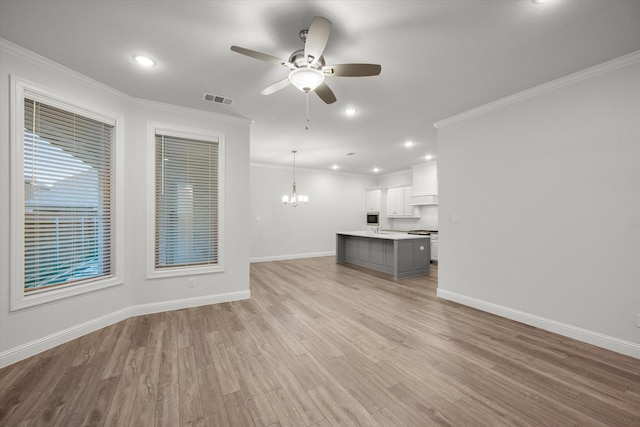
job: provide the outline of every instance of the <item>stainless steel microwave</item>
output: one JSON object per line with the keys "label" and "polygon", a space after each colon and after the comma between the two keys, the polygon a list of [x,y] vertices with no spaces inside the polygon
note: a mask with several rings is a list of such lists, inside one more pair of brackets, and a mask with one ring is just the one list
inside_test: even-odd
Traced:
{"label": "stainless steel microwave", "polygon": [[366,217],[368,226],[379,226],[380,221],[379,220],[379,212],[367,212]]}

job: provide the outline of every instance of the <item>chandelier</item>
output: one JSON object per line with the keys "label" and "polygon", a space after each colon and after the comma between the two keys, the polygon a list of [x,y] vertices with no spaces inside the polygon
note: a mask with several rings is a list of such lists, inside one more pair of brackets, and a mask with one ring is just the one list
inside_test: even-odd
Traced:
{"label": "chandelier", "polygon": [[283,204],[290,204],[294,207],[297,207],[299,203],[308,203],[308,196],[302,195],[297,194],[295,179],[295,156],[297,152],[296,150],[292,150],[293,156],[293,189],[291,197],[285,194],[282,198]]}

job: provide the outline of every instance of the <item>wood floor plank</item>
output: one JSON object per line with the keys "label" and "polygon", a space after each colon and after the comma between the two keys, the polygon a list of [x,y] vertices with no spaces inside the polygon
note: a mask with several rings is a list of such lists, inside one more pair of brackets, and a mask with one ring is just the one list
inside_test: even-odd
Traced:
{"label": "wood floor plank", "polygon": [[286,392],[281,388],[277,388],[266,393],[266,398],[273,410],[279,425],[283,427],[297,427],[306,425],[306,424],[296,409]]}
{"label": "wood floor plank", "polygon": [[102,375],[102,379],[106,379],[115,376],[119,376],[122,371],[131,347],[131,339],[136,326],[136,318],[130,318],[123,322],[125,323],[123,329],[114,345],[111,349],[111,355],[105,368]]}
{"label": "wood floor plank", "polygon": [[59,427],[64,427],[72,425],[80,425],[81,421],[95,394],[100,383],[96,379],[101,377],[101,374],[112,352],[103,351],[94,354],[92,358],[85,364],[85,369],[75,385],[70,389],[71,393],[67,398],[67,402],[63,410],[56,420],[52,420],[52,426]]}
{"label": "wood floor plank", "polygon": [[[0,401],[0,425],[5,425],[16,410],[22,406],[26,405],[26,398],[36,387],[40,379],[54,364],[55,360],[55,356],[46,356],[44,354],[32,359],[38,361],[35,363],[29,363],[29,361],[18,362],[25,367],[19,366],[14,367],[18,375],[5,390],[0,391],[2,398]],[[20,417],[16,416],[16,423]],[[24,414],[21,418],[27,418]],[[4,368],[3,371],[8,368]]]}
{"label": "wood floor plank", "polygon": [[222,391],[214,365],[209,365],[207,366],[198,366],[197,371],[197,378],[199,386],[200,396],[202,408],[205,419],[208,418],[220,420],[228,418],[227,417],[224,404]]}
{"label": "wood floor plank", "polygon": [[193,345],[193,331],[190,324],[188,316],[189,309],[185,309],[176,311],[177,325],[177,345],[178,349],[189,347]]}
{"label": "wood floor plank", "polygon": [[241,391],[240,390],[223,395],[224,403],[230,426],[244,426],[248,427],[257,426],[251,414],[245,399]]}
{"label": "wood floor plank", "polygon": [[178,383],[178,322],[176,312],[167,312],[163,314],[163,327],[162,342],[160,348],[160,370],[159,387],[163,388],[166,386],[173,385]]}
{"label": "wood floor plank", "polygon": [[206,324],[207,319],[206,310],[201,307],[187,309],[187,318],[189,323],[189,327],[193,335],[192,344],[195,361],[198,367],[213,365],[214,361],[208,346],[206,338],[209,331]]}
{"label": "wood floor plank", "polygon": [[91,334],[94,339],[99,345],[97,352],[101,353],[107,351],[111,352],[114,348],[120,337],[126,325],[127,321],[123,320],[107,327],[100,331],[95,335]]}
{"label": "wood floor plank", "polygon": [[347,414],[323,386],[319,386],[313,389],[312,389],[307,392],[316,405],[319,407],[330,425],[335,426],[358,426]]}
{"label": "wood floor plank", "polygon": [[76,385],[79,381],[86,366],[80,365],[73,366],[66,370],[63,376],[56,384],[51,392],[47,395],[45,399],[41,400],[36,413],[32,416],[33,420],[30,426],[50,426],[55,424],[57,419],[61,417],[65,407]]}
{"label": "wood floor plank", "polygon": [[154,423],[155,427],[171,427],[180,426],[179,393],[179,386],[176,382],[175,384],[169,384],[158,389]]}
{"label": "wood floor plank", "polygon": [[143,363],[141,368],[141,372],[159,371],[160,369],[162,353],[162,344],[164,328],[164,325],[162,313],[160,313],[149,316],[151,323],[149,330],[147,342],[145,344],[145,351]]}
{"label": "wood floor plank", "polygon": [[204,425],[204,415],[202,407],[201,396],[200,392],[193,346],[178,349],[178,357],[179,369],[178,373],[179,379],[179,412],[181,425],[196,426],[200,426]]}
{"label": "wood floor plank", "polygon": [[336,263],[333,257],[313,258],[251,264],[251,300],[197,307],[130,318],[54,348],[0,370],[0,426],[101,426],[105,425],[154,426],[297,426],[511,426],[640,426],[640,360],[615,353],[436,297],[438,265],[432,265],[430,275],[394,281],[389,274]]}
{"label": "wood floor plank", "polygon": [[151,371],[147,370],[142,373],[138,379],[136,391],[129,426],[132,427],[142,426],[155,419],[156,405],[158,398],[158,393],[159,371]]}
{"label": "wood floor plank", "polygon": [[95,391],[91,399],[87,404],[84,410],[84,414],[83,418],[77,417],[82,420],[82,426],[103,426],[106,421],[108,412],[120,378],[117,376],[109,375],[111,376],[99,380]]}
{"label": "wood floor plank", "polygon": [[[81,347],[82,339],[78,339],[70,342],[66,345],[47,351],[51,354],[50,365],[48,362],[45,367],[41,367],[33,372],[36,375],[27,375],[29,387],[22,390],[23,403],[15,407],[15,411],[7,418],[6,423],[9,425],[19,422],[24,419],[37,419],[44,416],[50,419],[56,411],[56,407],[62,406],[64,402],[56,401],[62,398],[61,392],[55,388],[61,382],[67,382],[76,370],[69,362],[79,351]],[[29,404],[31,402],[45,402],[49,395],[52,395],[52,402],[43,409],[51,413],[39,414],[40,407]],[[21,386],[18,382],[17,386]]]}
{"label": "wood floor plank", "polygon": [[[283,389],[290,401],[292,406],[298,413],[306,426],[311,425],[321,421],[324,417],[317,407],[306,394],[306,390],[301,384],[291,370],[291,366],[302,368],[296,357],[293,362],[282,363],[283,359],[282,354],[276,350],[270,344],[266,343],[260,346],[261,353],[270,368],[276,376],[280,385]],[[248,330],[252,332],[254,337],[262,333],[251,323],[248,326]]]}
{"label": "wood floor plank", "polygon": [[[331,413],[336,414],[335,410],[348,416],[350,420],[357,425],[370,426],[374,426],[378,424],[364,405],[377,407],[377,402],[370,402],[370,396],[365,393],[360,393],[355,390],[353,380],[345,378],[342,371],[333,372],[334,366],[326,355],[318,356],[322,358],[317,362],[320,371],[324,371],[323,375],[325,379],[323,384],[315,388],[314,396],[319,399],[326,408],[332,408]],[[323,396],[328,393],[332,399],[327,399]],[[328,414],[316,403],[323,412],[326,418]],[[338,406],[334,409],[334,403]]]}
{"label": "wood floor plank", "polygon": [[217,343],[210,341],[208,341],[209,347],[215,361],[214,368],[216,372],[216,376],[219,382],[222,394],[224,395],[240,391],[239,381],[229,357],[225,343]]}
{"label": "wood floor plank", "polygon": [[106,419],[105,425],[112,426],[129,426],[138,387],[138,381],[141,374],[141,368],[143,361],[145,351],[145,347],[139,347],[136,342],[129,351],[124,366],[124,368],[119,377],[119,381],[110,404]]}
{"label": "wood floor plank", "polygon": [[260,426],[270,426],[278,423],[279,419],[272,407],[266,394],[265,395],[259,396],[247,401],[247,406],[256,424]]}
{"label": "wood floor plank", "polygon": [[405,425],[407,425],[391,411],[388,408],[384,407],[379,410],[371,414],[382,427],[395,427]]}

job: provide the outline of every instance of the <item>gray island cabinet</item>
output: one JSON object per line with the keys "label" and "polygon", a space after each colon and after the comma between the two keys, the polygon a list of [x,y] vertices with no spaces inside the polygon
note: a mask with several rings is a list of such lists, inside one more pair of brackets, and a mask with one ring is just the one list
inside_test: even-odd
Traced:
{"label": "gray island cabinet", "polygon": [[411,235],[404,233],[376,233],[364,231],[355,231],[351,232],[338,232],[336,236],[336,263],[348,263],[392,274],[395,279],[429,274],[430,262],[430,237],[422,235]]}

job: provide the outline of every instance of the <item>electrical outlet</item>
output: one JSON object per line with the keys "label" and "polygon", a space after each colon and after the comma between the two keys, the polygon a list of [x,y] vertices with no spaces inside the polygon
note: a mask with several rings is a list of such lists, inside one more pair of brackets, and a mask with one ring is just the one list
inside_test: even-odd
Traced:
{"label": "electrical outlet", "polygon": [[196,287],[196,284],[195,279],[188,279],[188,287],[192,287],[190,288]]}

